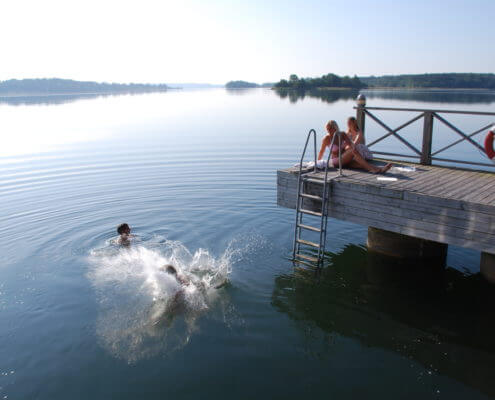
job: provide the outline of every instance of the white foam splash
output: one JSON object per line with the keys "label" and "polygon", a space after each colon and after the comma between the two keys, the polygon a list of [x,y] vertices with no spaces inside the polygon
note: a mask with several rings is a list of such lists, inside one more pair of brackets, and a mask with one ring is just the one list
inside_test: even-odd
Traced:
{"label": "white foam splash", "polygon": [[[127,248],[117,246],[110,241],[104,247],[91,251],[89,258],[90,269],[87,275],[96,291],[100,306],[100,316],[97,322],[97,333],[103,346],[118,357],[134,362],[144,357],[151,356],[163,351],[171,351],[182,347],[188,343],[192,334],[197,331],[197,319],[214,306],[232,314],[233,307],[228,304],[228,296],[224,285],[227,281],[232,269],[232,261],[239,257],[242,251],[231,244],[220,258],[215,258],[206,250],[200,249],[192,253],[179,242],[156,240],[145,243],[137,243]],[[182,285],[171,275],[159,268],[167,264],[173,264],[179,273],[189,281],[189,285]],[[221,315],[222,320],[229,319],[225,315]]]}

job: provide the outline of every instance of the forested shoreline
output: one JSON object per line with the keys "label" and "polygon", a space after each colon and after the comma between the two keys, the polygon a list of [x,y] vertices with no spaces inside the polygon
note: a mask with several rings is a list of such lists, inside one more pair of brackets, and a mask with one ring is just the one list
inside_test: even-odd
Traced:
{"label": "forested shoreline", "polygon": [[87,81],[78,81],[66,79],[51,78],[49,79],[23,79],[21,80],[13,79],[0,82],[0,95],[8,96],[9,95],[26,95],[30,94],[41,95],[64,94],[87,94],[110,93],[127,93],[167,91],[170,88],[164,84],[141,84],[131,83],[127,84],[113,83],[102,83]]}
{"label": "forested shoreline", "polygon": [[449,73],[415,74],[376,76],[358,77],[340,76],[330,73],[320,77],[314,78],[300,78],[294,74],[290,75],[288,80],[282,79],[273,86],[277,89],[292,89],[303,90],[327,88],[347,88],[351,89],[376,88],[390,88],[413,89],[420,88],[429,89],[495,89],[495,74],[489,73]]}
{"label": "forested shoreline", "polygon": [[225,84],[226,89],[235,89],[256,88],[270,88],[275,84],[271,83],[267,83],[259,84],[253,82],[249,82],[241,80],[238,80],[234,81],[230,81]]}
{"label": "forested shoreline", "polygon": [[[268,87],[272,87],[276,89],[283,89],[308,90],[329,88],[348,89],[372,89],[376,88],[399,89],[484,89],[495,90],[495,73],[452,73],[418,74],[375,76],[360,77],[340,76],[330,73],[316,78],[300,78],[294,74],[290,75],[289,80],[283,79],[276,83],[267,83],[259,84],[242,80],[232,81],[225,84],[226,89],[234,89]],[[171,88],[165,84],[119,83],[101,83],[89,81],[79,81],[67,79],[52,78],[48,79],[15,79],[0,81],[0,95],[4,96],[19,95],[85,94],[141,93],[165,91]]]}
{"label": "forested shoreline", "polygon": [[282,79],[273,86],[277,89],[292,89],[303,90],[328,87],[326,88],[346,88],[359,89],[367,87],[357,76],[351,77],[347,76],[341,77],[334,74],[330,73],[317,78],[300,78],[294,74],[290,75],[289,80]]}

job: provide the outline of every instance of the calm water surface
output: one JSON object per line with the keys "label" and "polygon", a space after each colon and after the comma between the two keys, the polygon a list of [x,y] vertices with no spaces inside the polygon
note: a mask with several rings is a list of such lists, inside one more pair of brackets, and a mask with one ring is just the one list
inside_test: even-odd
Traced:
{"label": "calm water surface", "polygon": [[[479,253],[451,246],[446,273],[431,280],[372,257],[365,249],[367,227],[331,220],[327,245],[329,264],[317,279],[311,271],[295,270],[289,260],[292,241],[294,212],[276,207],[276,170],[296,163],[307,131],[314,126],[321,137],[325,122],[332,117],[344,125],[346,117],[353,114],[355,93],[286,95],[267,90],[229,91],[218,89],[127,96],[23,98],[0,99],[0,129],[3,138],[0,162],[0,399],[211,398],[300,398],[308,396],[343,398],[495,398],[495,356],[492,290],[479,277]],[[493,111],[494,93],[454,93],[368,92],[368,106],[448,108]],[[170,261],[195,283],[185,289],[182,307],[170,314],[166,303],[177,290],[177,283],[157,268]],[[136,236],[129,249],[114,245],[118,223],[129,222]],[[484,118],[451,118],[468,133],[491,121]],[[456,146],[449,156],[482,160],[470,146]],[[458,138],[436,126],[434,146],[440,146]],[[421,121],[403,132],[414,143],[420,143]],[[380,115],[393,127],[408,119],[409,114]],[[392,140],[383,142],[383,151],[404,150]],[[383,133],[370,123],[367,127],[368,141]],[[213,287],[227,279],[228,283],[217,290]]]}

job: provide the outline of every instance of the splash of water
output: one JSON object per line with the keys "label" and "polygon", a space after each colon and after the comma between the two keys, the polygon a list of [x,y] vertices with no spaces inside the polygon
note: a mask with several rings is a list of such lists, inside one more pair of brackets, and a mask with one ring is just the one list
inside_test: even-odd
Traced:
{"label": "splash of water", "polygon": [[[237,248],[234,241],[219,258],[215,258],[206,250],[200,249],[192,253],[179,242],[156,239],[146,242],[139,242],[126,249],[109,242],[101,248],[91,251],[89,258],[89,267],[88,277],[96,292],[100,307],[100,315],[97,322],[97,333],[102,345],[114,355],[131,362],[163,352],[169,352],[181,348],[187,344],[194,333],[198,331],[198,318],[215,308],[221,312],[221,319],[227,321],[235,311],[229,303],[226,287],[233,263],[241,257],[243,249]],[[182,284],[173,276],[164,271],[163,266],[168,264],[174,265],[179,275],[188,284]]]}

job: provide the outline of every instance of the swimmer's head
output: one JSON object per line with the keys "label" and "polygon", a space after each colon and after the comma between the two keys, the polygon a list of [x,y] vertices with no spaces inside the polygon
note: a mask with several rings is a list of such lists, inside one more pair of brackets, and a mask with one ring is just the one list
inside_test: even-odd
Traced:
{"label": "swimmer's head", "polygon": [[128,224],[126,223],[122,223],[117,227],[117,231],[119,235],[123,235],[124,234],[129,235],[131,231],[131,230]]}
{"label": "swimmer's head", "polygon": [[165,265],[164,267],[166,272],[168,273],[176,276],[177,275],[177,271],[175,267],[171,265]]}

